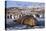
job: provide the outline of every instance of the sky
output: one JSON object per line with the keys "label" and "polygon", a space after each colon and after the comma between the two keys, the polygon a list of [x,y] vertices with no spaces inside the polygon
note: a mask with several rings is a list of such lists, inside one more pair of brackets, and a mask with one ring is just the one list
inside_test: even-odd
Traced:
{"label": "sky", "polygon": [[6,6],[7,8],[12,7],[44,7],[44,3],[32,2],[28,2],[16,1],[7,1]]}

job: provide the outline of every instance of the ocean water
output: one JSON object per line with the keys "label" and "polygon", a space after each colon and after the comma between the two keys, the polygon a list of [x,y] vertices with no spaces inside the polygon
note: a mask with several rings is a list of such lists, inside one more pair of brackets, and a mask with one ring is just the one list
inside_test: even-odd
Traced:
{"label": "ocean water", "polygon": [[[29,25],[27,28],[27,25],[19,24],[13,21],[13,19],[11,20],[12,19],[8,19],[6,20],[6,24],[5,28],[8,30],[9,29],[10,30],[21,29],[32,29]],[[36,27],[35,25],[35,28],[44,28],[45,24],[45,22],[44,18],[37,18],[38,22]]]}

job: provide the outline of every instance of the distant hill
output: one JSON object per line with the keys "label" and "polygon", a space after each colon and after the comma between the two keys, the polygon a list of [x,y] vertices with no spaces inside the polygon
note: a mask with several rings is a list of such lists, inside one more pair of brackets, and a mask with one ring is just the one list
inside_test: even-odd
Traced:
{"label": "distant hill", "polygon": [[[34,8],[22,7],[23,8],[19,7],[9,7],[11,8],[6,8],[7,12],[8,11],[10,10],[11,12],[11,10],[15,12],[18,11],[17,13],[22,11],[29,11],[35,13],[33,12],[40,13],[44,13],[45,11],[45,9],[43,8]],[[30,12],[26,12],[28,13]]]}

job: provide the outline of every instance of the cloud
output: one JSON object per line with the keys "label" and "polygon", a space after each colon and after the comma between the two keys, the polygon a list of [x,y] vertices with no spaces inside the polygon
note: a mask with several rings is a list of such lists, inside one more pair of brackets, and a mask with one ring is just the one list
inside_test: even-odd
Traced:
{"label": "cloud", "polygon": [[40,3],[34,2],[26,2],[14,1],[7,1],[7,5],[6,3],[7,7],[29,7],[27,6],[34,7],[44,7],[44,3]]}

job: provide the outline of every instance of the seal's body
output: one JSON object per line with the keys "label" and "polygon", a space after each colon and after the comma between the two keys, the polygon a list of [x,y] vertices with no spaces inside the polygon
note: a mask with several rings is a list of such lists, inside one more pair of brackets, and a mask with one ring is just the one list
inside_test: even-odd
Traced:
{"label": "seal's body", "polygon": [[25,16],[24,16],[20,18],[16,21],[17,23],[27,25],[32,26],[32,27],[37,25],[37,20],[32,16],[27,15]]}

